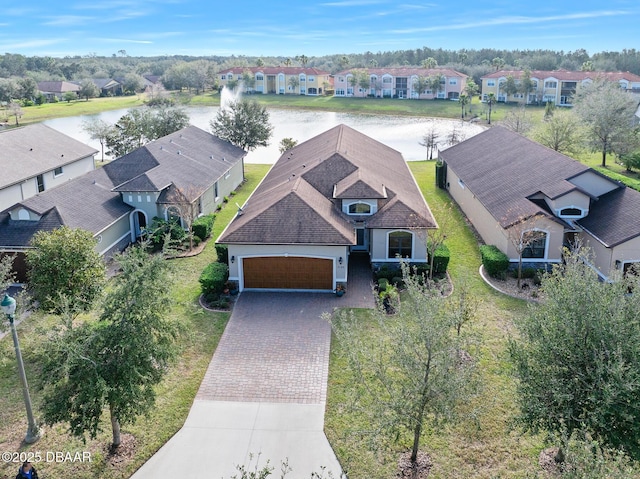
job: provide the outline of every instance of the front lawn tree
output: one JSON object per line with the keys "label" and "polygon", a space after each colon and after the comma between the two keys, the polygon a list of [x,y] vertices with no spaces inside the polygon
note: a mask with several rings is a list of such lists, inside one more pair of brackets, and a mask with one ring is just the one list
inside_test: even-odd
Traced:
{"label": "front lawn tree", "polygon": [[584,142],[585,137],[584,130],[584,125],[573,111],[564,109],[554,109],[550,115],[545,115],[545,120],[537,124],[533,129],[531,133],[532,139],[545,146],[561,153],[571,155],[577,154],[580,150]]}
{"label": "front lawn tree", "polygon": [[564,263],[555,265],[551,273],[543,278],[541,287],[546,300],[538,304],[516,322],[519,338],[510,340],[509,350],[518,382],[516,397],[520,407],[520,419],[526,429],[553,434],[560,442],[560,450],[556,460],[562,463],[567,451],[567,446],[573,437],[586,435],[604,447],[621,448],[636,458],[640,455],[640,368],[640,324],[637,319],[640,308],[640,283],[637,275],[630,274],[611,282],[601,282],[589,262],[591,256],[587,249],[576,247],[573,251],[565,250]]}
{"label": "front lawn tree", "polygon": [[429,280],[409,274],[409,265],[402,263],[403,278],[406,288],[400,308],[394,316],[387,315],[381,307],[373,313],[373,323],[368,323],[352,312],[338,312],[332,317],[324,315],[330,321],[342,353],[346,356],[354,376],[355,393],[354,406],[358,411],[367,415],[371,428],[371,440],[387,441],[404,437],[409,440],[411,463],[416,467],[423,429],[427,427],[435,427],[460,415],[460,405],[468,405],[478,389],[474,360],[463,359],[462,351],[468,351],[466,334],[458,336],[456,330],[460,315],[454,312],[464,300],[449,307],[440,290]]}
{"label": "front lawn tree", "polygon": [[[530,250],[535,246],[536,242],[540,241],[546,238],[546,233],[540,229],[537,228],[539,217],[535,215],[529,216],[520,215],[507,226],[507,233],[508,239],[518,255],[517,288],[521,288],[522,268],[523,257],[526,251]],[[508,223],[508,219],[505,219],[504,223]],[[527,257],[540,257],[530,255]]]}
{"label": "front lawn tree", "polygon": [[40,307],[46,311],[61,313],[61,297],[65,298],[66,306],[75,312],[89,311],[101,294],[106,281],[106,270],[104,262],[95,249],[96,241],[89,231],[64,226],[49,232],[41,231],[36,233],[26,254],[26,260],[28,268],[29,285],[35,299],[40,303]]}
{"label": "front lawn tree", "polygon": [[85,79],[80,82],[80,88],[78,92],[78,96],[85,99],[87,101],[92,98],[99,96],[100,91],[94,82],[90,79]]}
{"label": "front lawn tree", "polygon": [[637,107],[637,101],[634,97],[621,90],[618,82],[602,81],[595,82],[581,86],[576,93],[574,101],[574,110],[586,125],[588,132],[588,145],[594,151],[600,151],[602,156],[602,166],[606,167],[606,157],[608,153],[623,153],[629,150],[629,145],[635,141],[635,114]]}
{"label": "front lawn tree", "polygon": [[107,139],[112,133],[113,125],[112,125],[105,121],[96,117],[84,121],[82,125],[83,130],[87,132],[92,140],[98,140],[101,146],[101,161],[105,162],[104,151]]}
{"label": "front lawn tree", "polygon": [[273,130],[273,126],[269,122],[269,114],[266,107],[260,105],[257,101],[242,98],[238,100],[230,102],[228,106],[219,110],[215,119],[210,121],[210,126],[213,134],[247,151],[251,151],[260,146],[267,146]]}
{"label": "front lawn tree", "polygon": [[105,408],[109,411],[113,439],[112,448],[121,445],[120,425],[134,423],[140,415],[148,413],[154,406],[156,395],[155,387],[162,379],[176,353],[175,342],[177,331],[175,325],[167,316],[171,303],[170,293],[172,281],[170,265],[161,255],[148,255],[142,246],[135,246],[116,258],[122,270],[114,279],[114,284],[107,294],[99,320],[61,329],[48,342],[43,353],[43,376],[47,377],[43,396],[43,414],[46,424],[67,423],[72,434],[84,438],[87,433],[93,439],[101,429],[100,424]]}

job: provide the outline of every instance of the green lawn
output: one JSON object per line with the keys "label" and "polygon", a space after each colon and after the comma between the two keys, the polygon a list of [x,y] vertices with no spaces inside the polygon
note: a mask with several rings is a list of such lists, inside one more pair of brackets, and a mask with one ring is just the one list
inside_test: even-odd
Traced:
{"label": "green lawn", "polygon": [[[170,369],[166,377],[157,389],[157,403],[150,415],[139,419],[136,424],[123,427],[123,434],[133,434],[136,447],[134,458],[114,465],[105,461],[105,449],[111,438],[108,417],[103,420],[104,431],[94,440],[82,441],[68,436],[63,425],[46,429],[43,438],[33,446],[20,447],[26,431],[26,415],[17,373],[13,344],[9,335],[0,341],[0,451],[34,451],[91,452],[92,464],[44,463],[36,465],[42,478],[62,477],[119,479],[127,478],[180,429],[186,418],[200,383],[228,320],[230,314],[204,311],[198,304],[199,288],[198,277],[205,266],[216,258],[214,241],[237,211],[234,201],[242,205],[266,173],[270,165],[246,165],[245,169],[247,181],[238,189],[233,201],[218,212],[212,237],[201,254],[192,257],[171,260],[175,265],[176,285],[172,292],[175,302],[170,315],[180,324],[182,333],[179,340],[181,351],[179,359]],[[36,313],[19,326],[21,345],[34,404],[34,412],[37,418],[41,398],[37,386],[40,379],[37,354],[49,330],[58,320],[55,316]],[[15,477],[18,465],[0,461],[0,478]]]}
{"label": "green lawn", "polygon": [[[447,244],[451,252],[450,273],[455,285],[465,282],[481,302],[475,321],[470,327],[481,339],[478,359],[484,386],[481,396],[474,406],[478,408],[476,418],[437,432],[425,431],[422,446],[431,456],[434,463],[431,473],[433,478],[522,478],[537,471],[537,457],[543,446],[541,438],[531,436],[511,427],[517,410],[514,400],[514,384],[506,354],[506,340],[512,332],[513,317],[525,313],[527,306],[525,302],[506,297],[489,288],[479,277],[480,260],[477,243],[456,206],[450,206],[449,194],[435,187],[434,162],[411,162],[410,166],[436,218],[447,231]],[[361,438],[353,430],[367,431],[369,427],[356,416],[348,413],[342,404],[351,385],[339,344],[334,341],[332,345],[328,402],[326,418],[326,432],[340,460],[352,479],[393,478],[398,452],[408,448],[410,438],[404,437],[377,458],[367,450]],[[368,312],[361,310],[356,313],[366,320]]]}

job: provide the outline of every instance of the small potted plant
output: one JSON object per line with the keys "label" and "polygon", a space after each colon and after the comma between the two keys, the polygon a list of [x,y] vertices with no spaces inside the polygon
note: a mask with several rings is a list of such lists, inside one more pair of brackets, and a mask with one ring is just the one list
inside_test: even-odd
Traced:
{"label": "small potted plant", "polygon": [[336,289],[335,292],[336,296],[340,297],[344,295],[346,291],[345,285],[343,283],[339,283],[336,285]]}

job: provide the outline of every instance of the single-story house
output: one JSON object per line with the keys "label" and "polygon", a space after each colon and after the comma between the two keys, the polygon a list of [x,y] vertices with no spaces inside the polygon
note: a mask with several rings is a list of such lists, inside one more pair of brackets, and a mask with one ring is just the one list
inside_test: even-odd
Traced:
{"label": "single-story house", "polygon": [[96,250],[107,258],[114,252],[122,249],[137,239],[154,218],[184,217],[181,207],[186,200],[198,215],[212,213],[244,179],[243,162],[245,151],[195,126],[190,126],[148,144],[107,164],[103,167],[17,203],[0,213],[0,254],[17,254],[20,265],[24,253],[30,246],[31,239],[37,231],[49,231],[64,225],[74,228],[81,228],[92,232],[97,241]]}
{"label": "single-story house", "polygon": [[22,127],[0,130],[0,198],[0,211],[32,196],[59,185],[94,169],[94,156],[97,150],[58,131],[42,124],[34,124]]}
{"label": "single-story house", "polygon": [[91,80],[97,87],[100,91],[100,96],[117,96],[122,95],[123,91],[123,86],[121,82],[117,80],[109,78],[96,78]]}
{"label": "single-story house", "polygon": [[228,245],[230,279],[238,282],[240,289],[333,291],[338,283],[347,282],[349,258],[352,253],[367,254],[374,267],[386,264],[399,264],[398,255],[412,262],[426,262],[426,238],[428,230],[438,226],[401,153],[345,125],[339,125],[284,152],[216,242]]}
{"label": "single-story house", "polygon": [[530,266],[544,266],[562,261],[562,248],[579,242],[591,249],[594,254],[592,265],[603,279],[608,278],[614,269],[625,270],[640,260],[640,192],[631,189],[575,160],[502,127],[496,126],[438,153],[445,169],[444,185],[486,243],[495,245],[515,263],[519,261],[519,254],[513,243],[514,233],[522,235],[529,230],[537,231],[536,238],[523,252],[523,262]]}
{"label": "single-story house", "polygon": [[37,88],[47,99],[47,101],[52,101],[53,97],[55,97],[59,100],[63,100],[64,94],[68,92],[73,92],[77,94],[79,92],[80,88],[79,84],[67,81],[43,81],[37,83]]}

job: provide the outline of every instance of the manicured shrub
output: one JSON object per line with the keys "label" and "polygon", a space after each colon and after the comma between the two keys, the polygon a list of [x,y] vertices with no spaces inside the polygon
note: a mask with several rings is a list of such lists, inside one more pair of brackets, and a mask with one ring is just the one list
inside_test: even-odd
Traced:
{"label": "manicured shrub", "polygon": [[224,244],[216,244],[215,246],[217,257],[217,261],[221,263],[228,264],[228,246]]}
{"label": "manicured shrub", "polygon": [[482,259],[482,263],[487,274],[493,277],[497,277],[506,271],[509,266],[509,258],[494,245],[481,245],[480,250]]}
{"label": "manicured shrub", "polygon": [[204,216],[198,218],[193,222],[192,227],[193,234],[198,237],[202,240],[206,240],[210,237],[213,227],[214,223],[215,215],[212,214]]}
{"label": "manicured shrub", "polygon": [[433,274],[443,274],[447,271],[448,265],[450,258],[450,252],[448,248],[445,244],[440,244],[434,253],[433,269],[434,268]]}
{"label": "manicured shrub", "polygon": [[184,241],[187,237],[187,233],[183,227],[179,224],[178,220],[174,219],[167,221],[158,217],[154,217],[150,226],[146,230],[152,243],[157,246],[164,245],[168,235],[172,245],[178,245]]}
{"label": "manicured shrub", "polygon": [[385,278],[379,278],[377,282],[379,291],[384,291],[386,290],[389,283],[389,281]]}
{"label": "manicured shrub", "polygon": [[228,265],[221,263],[215,262],[208,265],[201,274],[199,280],[202,292],[205,296],[209,296],[211,294],[220,294],[223,290],[228,277]]}

